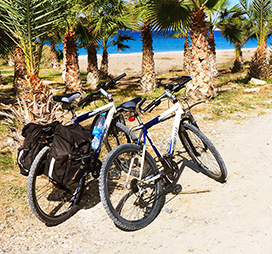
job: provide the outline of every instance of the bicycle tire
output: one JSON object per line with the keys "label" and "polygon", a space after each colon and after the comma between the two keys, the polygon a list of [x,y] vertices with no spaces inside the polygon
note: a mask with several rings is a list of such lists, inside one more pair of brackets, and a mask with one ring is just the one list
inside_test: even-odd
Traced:
{"label": "bicycle tire", "polygon": [[[118,228],[127,231],[134,231],[145,227],[151,223],[158,215],[162,207],[163,199],[161,178],[158,179],[146,184],[139,183],[137,179],[139,176],[139,170],[141,162],[141,149],[138,145],[132,144],[124,144],[117,147],[110,152],[104,162],[101,171],[99,182],[99,186],[100,198],[107,213]],[[150,154],[146,152],[143,178],[158,173],[158,169],[155,161]],[[126,179],[129,165],[131,161],[132,155],[135,155],[134,162],[134,166],[129,178],[129,189],[126,183]]]}
{"label": "bicycle tire", "polygon": [[199,167],[199,171],[211,178],[217,181],[222,183],[226,182],[227,170],[224,162],[221,156],[215,147],[209,139],[196,127],[189,123],[185,122],[181,124],[184,128],[181,127],[179,130],[179,136],[182,143],[185,149],[192,159]]}
{"label": "bicycle tire", "polygon": [[127,127],[123,124],[119,122],[115,122],[117,123],[111,125],[106,137],[104,140],[104,142],[105,146],[109,153],[113,148],[114,148],[122,144],[131,143],[132,143],[137,140],[137,138],[135,134]]}
{"label": "bicycle tire", "polygon": [[68,186],[66,184],[65,188],[66,189],[62,188],[55,183],[47,176],[42,173],[43,167],[49,151],[49,147],[44,147],[38,154],[35,158],[31,166],[28,178],[27,189],[27,195],[30,207],[32,211],[38,219],[46,224],[46,225],[51,226],[57,225],[63,222],[72,216],[77,211],[78,207],[77,205],[80,199],[81,194],[84,187],[85,180],[83,176],[79,181]]}

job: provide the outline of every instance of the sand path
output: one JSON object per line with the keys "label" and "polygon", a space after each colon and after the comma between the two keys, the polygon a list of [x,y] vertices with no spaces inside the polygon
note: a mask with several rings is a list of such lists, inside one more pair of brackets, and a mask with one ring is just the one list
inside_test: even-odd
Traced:
{"label": "sand path", "polygon": [[56,227],[47,227],[39,221],[32,215],[24,220],[14,222],[13,228],[6,229],[0,234],[1,244],[0,253],[109,253],[134,254],[147,253],[151,254],[180,253],[231,253],[272,253],[271,245],[272,239],[272,141],[272,110],[267,110],[267,114],[259,116],[255,115],[241,122],[228,120],[224,121],[206,122],[200,121],[200,125],[217,147],[225,161],[229,172],[228,182],[223,185],[207,178],[203,175],[186,168],[180,180],[183,190],[178,196],[168,194],[166,203],[162,211],[154,222],[147,227],[137,232],[124,232],[117,229],[106,214],[100,202],[93,207],[85,210],[81,210],[74,216],[64,223]]}

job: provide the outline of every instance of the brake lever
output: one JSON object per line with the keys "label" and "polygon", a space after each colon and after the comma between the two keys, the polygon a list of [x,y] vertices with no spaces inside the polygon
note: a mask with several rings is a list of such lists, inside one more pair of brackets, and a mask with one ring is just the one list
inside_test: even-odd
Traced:
{"label": "brake lever", "polygon": [[140,113],[142,113],[143,115],[144,112],[142,108],[141,107],[146,100],[146,98],[145,98],[139,103],[138,107],[140,111]]}

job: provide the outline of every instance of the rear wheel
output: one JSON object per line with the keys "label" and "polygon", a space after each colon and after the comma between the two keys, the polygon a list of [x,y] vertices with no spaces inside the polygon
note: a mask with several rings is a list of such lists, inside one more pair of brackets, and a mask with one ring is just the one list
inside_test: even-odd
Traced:
{"label": "rear wheel", "polygon": [[190,124],[185,122],[181,127],[179,131],[179,135],[182,143],[188,153],[194,162],[199,166],[199,170],[204,174],[213,179],[219,182],[224,183],[226,180],[227,174],[227,170],[224,162],[222,158],[217,150],[212,143],[199,129],[194,126]]}
{"label": "rear wheel", "polygon": [[[159,213],[163,202],[161,178],[156,180],[148,181],[139,180],[142,156],[141,148],[134,144],[125,144],[117,147],[109,153],[104,162],[101,171],[99,182],[99,188],[101,200],[109,216],[119,228],[128,231],[132,231],[140,229],[151,223]],[[142,178],[143,179],[151,178],[158,173],[158,170],[155,161],[150,154],[146,152]],[[129,172],[130,166],[132,166],[130,173]]]}
{"label": "rear wheel", "polygon": [[28,178],[27,191],[28,200],[33,213],[35,214],[37,218],[48,225],[56,225],[66,220],[74,214],[77,210],[77,204],[80,199],[81,194],[84,186],[84,178],[81,178],[79,181],[69,185],[61,186],[54,182],[47,176],[43,174],[43,171],[47,157],[49,149],[49,147],[44,147],[38,154],[34,160],[32,164]]}

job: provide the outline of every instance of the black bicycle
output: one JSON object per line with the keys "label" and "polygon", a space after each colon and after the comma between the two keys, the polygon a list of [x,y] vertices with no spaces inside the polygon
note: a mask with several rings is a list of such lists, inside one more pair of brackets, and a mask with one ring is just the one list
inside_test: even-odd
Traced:
{"label": "black bicycle", "polygon": [[27,194],[30,206],[37,218],[48,225],[56,225],[64,221],[77,211],[77,205],[81,197],[85,182],[86,176],[91,174],[94,178],[98,178],[102,163],[99,159],[103,141],[108,151],[121,144],[132,142],[138,138],[125,125],[124,119],[122,112],[126,110],[126,106],[120,106],[116,109],[112,96],[106,90],[116,85],[117,81],[124,77],[127,74],[123,74],[107,83],[100,83],[98,92],[93,93],[87,96],[78,103],[78,106],[84,107],[90,103],[105,98],[109,101],[107,104],[79,116],[76,115],[73,104],[74,100],[80,96],[80,92],[52,97],[57,102],[63,103],[64,108],[71,112],[72,116],[71,120],[73,125],[78,125],[82,122],[90,118],[94,118],[91,128],[90,135],[101,113],[105,114],[104,130],[98,148],[93,151],[89,151],[92,157],[91,162],[83,176],[79,179],[68,184],[60,184],[47,174],[42,173],[48,159],[51,144],[47,144],[38,154],[34,160],[31,167],[28,178],[27,190]]}

